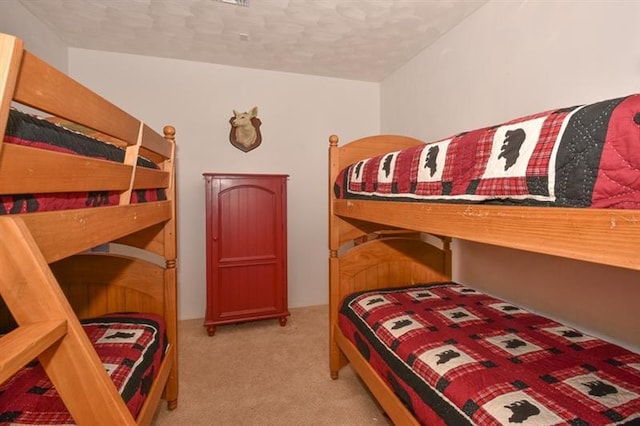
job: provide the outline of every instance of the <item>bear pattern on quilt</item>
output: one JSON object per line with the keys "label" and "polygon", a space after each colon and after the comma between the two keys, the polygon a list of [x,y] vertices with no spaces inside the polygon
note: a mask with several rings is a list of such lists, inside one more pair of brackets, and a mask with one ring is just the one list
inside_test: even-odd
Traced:
{"label": "bear pattern on quilt", "polygon": [[[128,314],[114,314],[83,320],[82,324],[104,367],[134,417],[139,413],[149,392],[151,383],[157,374],[166,350],[166,328],[163,318],[154,314],[126,313]],[[35,359],[0,386],[0,425],[21,425],[52,424],[70,425],[75,423],[62,399],[40,363]]]}
{"label": "bear pattern on quilt", "polygon": [[631,95],[586,105],[557,109],[515,119],[498,125],[466,132],[438,141],[362,160],[344,169],[337,178],[334,189],[337,198],[372,199],[384,199],[398,201],[431,201],[474,202],[582,207],[640,208],[640,126],[636,119],[640,113],[640,95]]}
{"label": "bear pattern on quilt", "polygon": [[609,425],[640,422],[640,355],[557,322],[529,312],[522,308],[455,283],[440,283],[401,289],[382,289],[352,294],[345,299],[340,310],[339,325],[344,335],[354,341],[360,352],[366,354],[368,362],[389,384],[423,424],[539,425],[544,424]]}

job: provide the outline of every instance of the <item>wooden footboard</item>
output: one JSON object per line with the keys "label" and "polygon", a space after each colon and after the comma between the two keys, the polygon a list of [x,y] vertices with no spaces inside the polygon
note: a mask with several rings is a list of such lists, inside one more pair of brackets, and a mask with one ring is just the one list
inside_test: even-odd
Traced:
{"label": "wooden footboard", "polygon": [[345,246],[340,250],[331,251],[330,265],[330,371],[332,378],[337,379],[341,369],[348,361],[367,384],[387,413],[398,424],[417,424],[408,422],[412,417],[407,410],[379,376],[367,363],[357,350],[342,334],[338,326],[338,313],[342,299],[347,295],[356,292],[375,288],[404,286],[411,284],[439,281],[447,281],[451,279],[451,259],[449,239],[443,238],[440,248],[424,240],[422,235],[414,233],[406,233],[395,230],[360,236],[352,246]]}
{"label": "wooden footboard", "polygon": [[[77,255],[52,263],[51,269],[79,319],[89,318],[115,312],[145,312],[158,314],[165,318],[169,341],[175,343],[177,336],[175,286],[175,265],[164,265],[145,259],[119,254],[95,252]],[[145,407],[153,406],[151,417],[163,392],[169,409],[175,409],[177,405],[177,346],[172,343],[166,354],[158,380],[153,384],[159,388],[155,393],[151,392],[148,397],[156,402],[145,402]],[[122,247],[119,251],[127,251],[127,247]],[[167,384],[166,393],[163,384]],[[144,256],[144,252],[137,253]]]}
{"label": "wooden footboard", "polygon": [[399,286],[415,283],[451,280],[451,262],[450,239],[436,236],[426,236],[417,232],[408,231],[370,222],[341,218],[334,213],[334,198],[332,190],[335,178],[341,168],[361,158],[384,152],[391,146],[398,149],[422,143],[415,139],[397,136],[381,136],[353,142],[346,147],[338,149],[337,138],[333,135],[330,139],[329,158],[329,248],[330,370],[332,378],[337,378],[339,370],[348,362],[349,356],[339,347],[335,333],[339,306],[344,296],[357,291],[385,287]]}
{"label": "wooden footboard", "polygon": [[94,254],[83,254],[66,258],[50,265],[54,274],[79,319],[87,318],[115,312],[148,312],[165,316],[164,287],[156,284],[163,281],[165,268],[151,262],[124,255],[111,255],[107,253],[96,253]]}

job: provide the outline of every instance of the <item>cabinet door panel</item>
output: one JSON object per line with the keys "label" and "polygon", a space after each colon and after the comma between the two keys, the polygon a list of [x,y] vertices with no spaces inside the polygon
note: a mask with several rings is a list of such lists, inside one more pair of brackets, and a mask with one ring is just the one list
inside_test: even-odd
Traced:
{"label": "cabinet door panel", "polygon": [[221,191],[218,197],[218,227],[220,234],[218,245],[218,260],[222,262],[239,258],[270,256],[276,257],[278,248],[276,233],[281,226],[277,217],[276,200],[276,194],[264,188],[244,185]]}
{"label": "cabinet door panel", "polygon": [[282,304],[276,299],[279,293],[276,288],[276,269],[274,263],[270,264],[236,265],[220,268],[220,283],[216,303],[219,309],[221,320],[236,316],[256,315],[280,312]]}

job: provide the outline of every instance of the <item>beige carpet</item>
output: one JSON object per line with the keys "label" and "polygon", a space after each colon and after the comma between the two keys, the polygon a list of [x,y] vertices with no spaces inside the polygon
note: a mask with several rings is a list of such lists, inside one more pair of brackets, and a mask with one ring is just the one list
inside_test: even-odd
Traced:
{"label": "beige carpet", "polygon": [[214,337],[208,336],[201,320],[179,321],[179,347],[180,389],[177,409],[169,412],[163,400],[154,419],[154,426],[239,425],[341,425],[358,426],[391,424],[381,411],[375,401],[349,367],[343,369],[338,380],[330,379],[328,364],[328,306],[316,306],[292,309],[287,325],[281,328],[277,320],[266,320],[218,327]]}

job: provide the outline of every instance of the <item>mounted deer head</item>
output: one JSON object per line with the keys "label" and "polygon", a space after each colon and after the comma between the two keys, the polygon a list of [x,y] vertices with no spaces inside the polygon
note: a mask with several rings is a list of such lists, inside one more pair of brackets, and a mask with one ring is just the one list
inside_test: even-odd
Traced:
{"label": "mounted deer head", "polygon": [[261,122],[259,118],[257,118],[258,111],[258,107],[254,107],[248,112],[240,112],[233,110],[233,117],[231,117],[229,121],[231,125],[230,138],[230,142],[237,148],[245,152],[247,152],[259,146],[261,142],[261,137],[260,128]]}

